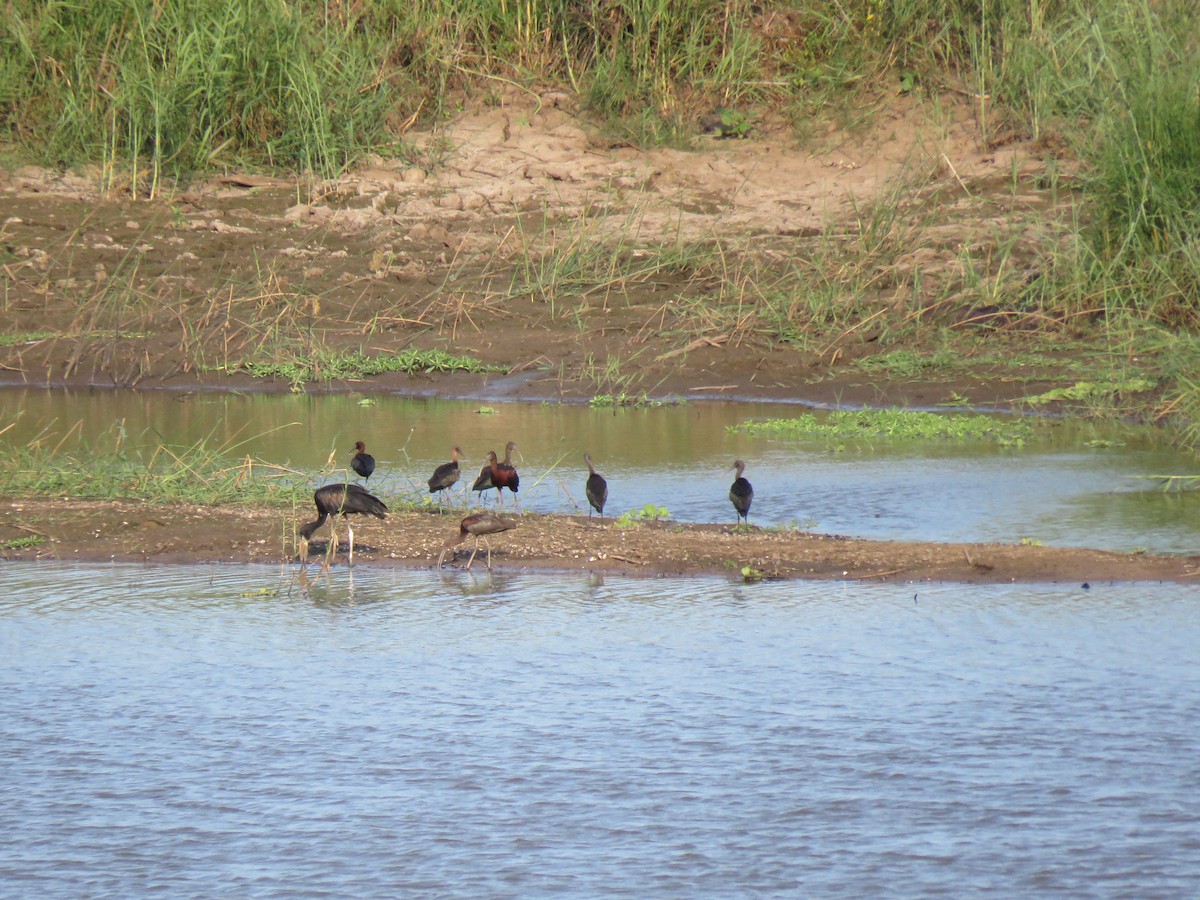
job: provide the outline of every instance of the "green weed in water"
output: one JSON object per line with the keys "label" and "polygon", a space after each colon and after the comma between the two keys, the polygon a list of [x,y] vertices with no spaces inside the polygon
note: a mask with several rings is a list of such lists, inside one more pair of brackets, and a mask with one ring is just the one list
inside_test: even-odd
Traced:
{"label": "green weed in water", "polygon": [[1033,435],[1033,425],[1021,419],[1002,419],[979,415],[946,414],[898,409],[879,410],[863,409],[833,411],[822,419],[811,413],[792,418],[746,422],[728,428],[751,435],[826,440],[864,440],[887,439],[927,440],[992,440],[1003,446],[1020,445]]}
{"label": "green weed in water", "polygon": [[600,409],[608,409],[622,407],[659,407],[664,405],[664,401],[649,398],[645,393],[629,394],[623,392],[618,394],[602,394],[592,397],[589,402],[589,406]]}

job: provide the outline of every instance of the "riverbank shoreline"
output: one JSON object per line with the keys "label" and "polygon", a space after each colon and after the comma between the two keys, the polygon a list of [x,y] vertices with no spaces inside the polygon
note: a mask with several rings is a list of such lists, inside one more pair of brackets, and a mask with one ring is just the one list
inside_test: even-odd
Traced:
{"label": "riverbank shoreline", "polygon": [[[803,579],[905,583],[1093,583],[1148,581],[1200,583],[1200,556],[1172,556],[1021,544],[876,541],[798,531],[697,523],[645,522],[623,528],[612,519],[507,512],[519,527],[491,539],[494,569],[510,572],[589,572],[641,576],[722,576],[740,580]],[[295,530],[309,511],[110,501],[4,498],[0,510],[0,559],[191,564],[278,564],[299,566]],[[432,570],[446,542],[456,537],[463,509],[445,512],[398,512],[383,521],[355,521],[355,566],[393,566]],[[307,571],[317,571],[324,563],[329,533],[325,525],[313,538]],[[444,569],[464,568],[474,543],[468,538]],[[347,528],[338,522],[339,551],[332,565],[347,566]],[[471,571],[485,572],[483,544]]]}

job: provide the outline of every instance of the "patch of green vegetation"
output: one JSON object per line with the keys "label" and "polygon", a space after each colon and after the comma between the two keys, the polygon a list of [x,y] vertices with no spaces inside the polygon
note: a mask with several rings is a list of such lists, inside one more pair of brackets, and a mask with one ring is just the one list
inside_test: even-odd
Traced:
{"label": "patch of green vegetation", "polygon": [[1003,446],[1018,446],[1034,435],[1033,425],[1025,420],[977,415],[945,414],[893,408],[885,410],[864,409],[834,411],[822,418],[810,413],[793,418],[746,422],[729,428],[749,435],[814,439],[829,441],[891,439],[920,440],[991,440]]}
{"label": "patch of green vegetation", "polygon": [[645,521],[658,521],[670,519],[670,514],[667,508],[653,504],[646,504],[645,506],[628,511],[617,518],[614,524],[620,528],[634,527]]}
{"label": "patch of green vegetation", "polygon": [[54,337],[56,333],[50,332],[22,332],[13,334],[0,334],[0,347],[14,346],[18,344],[31,343]]}
{"label": "patch of green vegetation", "polygon": [[1146,378],[1132,378],[1119,382],[1079,382],[1067,388],[1053,389],[1036,396],[1026,398],[1026,403],[1039,404],[1057,401],[1094,401],[1126,394],[1147,392],[1157,388],[1157,382]]}
{"label": "patch of green vegetation", "polygon": [[615,395],[609,394],[596,395],[589,400],[589,406],[600,409],[605,409],[625,407],[660,407],[665,405],[664,401],[650,398],[645,393],[629,394],[623,392]]}
{"label": "patch of green vegetation", "polygon": [[930,373],[945,374],[961,371],[965,363],[964,354],[943,346],[929,354],[913,349],[901,349],[856,360],[853,367],[864,372],[881,374],[896,379],[913,379]]}
{"label": "patch of green vegetation", "polygon": [[760,581],[764,578],[764,574],[759,570],[747,564],[740,567],[740,573],[743,581],[750,583]]}
{"label": "patch of green vegetation", "polygon": [[1133,477],[1144,479],[1148,479],[1160,482],[1160,487],[1163,492],[1167,493],[1181,491],[1200,491],[1200,475],[1148,475]]}
{"label": "patch of green vegetation", "polygon": [[288,381],[293,391],[300,392],[307,383],[320,381],[355,380],[387,373],[446,373],[458,371],[473,373],[483,373],[504,371],[499,367],[486,364],[473,357],[453,354],[440,350],[423,350],[411,348],[398,354],[384,354],[372,357],[360,351],[346,352],[316,350],[305,356],[293,356],[280,360],[247,360],[222,368],[229,372],[241,372],[257,378],[276,378]]}
{"label": "patch of green vegetation", "polygon": [[0,542],[0,550],[12,550],[27,549],[39,546],[46,542],[46,538],[39,535],[29,535]]}
{"label": "patch of green vegetation", "polygon": [[0,494],[8,496],[51,496],[85,499],[135,499],[153,502],[231,503],[283,505],[308,502],[309,488],[305,474],[237,454],[244,441],[216,448],[202,440],[190,445],[157,445],[150,447],[130,447],[123,430],[118,428],[100,444],[65,452],[48,438],[15,448],[0,457]]}

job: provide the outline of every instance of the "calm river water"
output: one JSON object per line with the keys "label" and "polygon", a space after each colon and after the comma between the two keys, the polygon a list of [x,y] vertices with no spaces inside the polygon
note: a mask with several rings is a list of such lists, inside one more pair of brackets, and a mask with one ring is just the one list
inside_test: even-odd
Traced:
{"label": "calm river water", "polygon": [[1200,890],[1200,592],[1176,585],[919,587],[806,583],[737,584],[717,579],[659,580],[336,569],[304,586],[293,571],[253,567],[89,566],[8,563],[0,571],[0,893],[7,897],[396,897],[870,897],[959,896],[1184,897]]}

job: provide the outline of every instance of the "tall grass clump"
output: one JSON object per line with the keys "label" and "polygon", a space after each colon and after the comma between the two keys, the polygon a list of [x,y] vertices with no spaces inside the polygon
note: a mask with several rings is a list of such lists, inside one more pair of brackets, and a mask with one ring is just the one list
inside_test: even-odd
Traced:
{"label": "tall grass clump", "polygon": [[327,175],[337,171],[367,147],[381,141],[399,82],[380,77],[378,62],[385,35],[360,32],[329,16],[314,15],[318,4],[296,4],[278,0],[208,0],[166,4],[149,0],[98,0],[50,3],[12,0],[0,25],[0,125],[8,139],[33,151],[42,161],[62,165],[102,161],[109,176],[153,190],[161,180],[216,165],[251,162]]}

